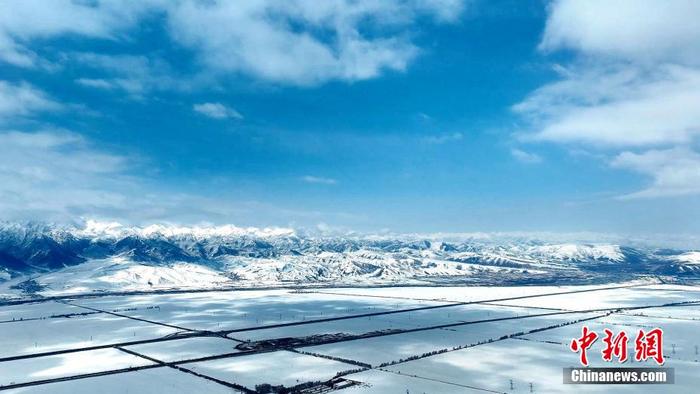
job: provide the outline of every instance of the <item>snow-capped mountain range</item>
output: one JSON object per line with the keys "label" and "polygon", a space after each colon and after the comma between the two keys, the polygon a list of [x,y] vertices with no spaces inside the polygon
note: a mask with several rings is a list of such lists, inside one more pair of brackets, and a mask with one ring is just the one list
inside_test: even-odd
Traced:
{"label": "snow-capped mountain range", "polygon": [[304,285],[358,285],[428,283],[469,283],[492,284],[517,283],[567,283],[630,279],[653,276],[673,280],[700,276],[700,251],[656,249],[611,244],[554,243],[533,239],[471,237],[456,239],[416,236],[310,235],[284,228],[242,228],[234,226],[186,227],[160,225],[133,227],[90,221],[79,227],[58,226],[32,223],[0,223],[0,281],[5,293],[22,292],[77,292],[102,290],[156,289],[188,287]]}

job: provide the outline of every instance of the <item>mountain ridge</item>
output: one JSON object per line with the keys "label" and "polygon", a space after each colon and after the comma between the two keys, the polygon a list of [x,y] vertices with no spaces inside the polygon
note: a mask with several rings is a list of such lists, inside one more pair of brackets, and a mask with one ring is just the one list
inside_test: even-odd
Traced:
{"label": "mountain ridge", "polygon": [[585,282],[658,276],[673,278],[694,278],[700,276],[700,255],[697,251],[644,248],[606,243],[555,243],[534,239],[485,239],[481,237],[452,241],[422,238],[416,235],[405,236],[352,234],[316,236],[285,228],[243,228],[229,225],[214,227],[189,227],[158,225],[143,227],[126,227],[113,223],[89,222],[83,227],[30,223],[0,223],[0,281],[16,286],[23,281],[34,280],[41,286],[76,287],[81,283],[91,289],[143,286],[189,286],[188,278],[197,285],[231,283],[248,286],[327,283],[372,285],[389,283],[438,282],[455,282],[492,284],[525,282],[530,283]]}

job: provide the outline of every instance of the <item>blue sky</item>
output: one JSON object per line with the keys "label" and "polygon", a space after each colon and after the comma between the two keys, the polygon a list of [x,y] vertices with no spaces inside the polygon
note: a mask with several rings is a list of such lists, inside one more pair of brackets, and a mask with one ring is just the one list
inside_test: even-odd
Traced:
{"label": "blue sky", "polygon": [[693,19],[700,11],[696,2],[619,1],[612,5],[602,1],[471,1],[467,0],[231,2],[206,1],[75,2],[7,1],[0,5],[0,217],[9,220],[76,221],[94,219],[139,224],[159,222],[197,224],[202,223],[404,232],[529,231],[586,231],[630,234],[665,233],[696,233],[700,228],[700,156],[696,139],[700,133],[700,29]]}

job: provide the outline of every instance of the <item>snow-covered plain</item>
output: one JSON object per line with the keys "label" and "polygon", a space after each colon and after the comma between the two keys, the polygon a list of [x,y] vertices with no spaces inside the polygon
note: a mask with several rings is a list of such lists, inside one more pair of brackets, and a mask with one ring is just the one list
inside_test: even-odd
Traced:
{"label": "snow-covered plain", "polygon": [[232,390],[228,387],[192,375],[168,368],[157,368],[137,371],[121,374],[101,376],[87,379],[73,380],[23,388],[11,389],[5,392],[15,394],[93,394],[97,393],[104,394],[129,394],[152,393],[185,394],[201,393],[214,394],[231,394]]}
{"label": "snow-covered plain", "polygon": [[[394,361],[436,350],[451,348],[459,346],[468,346],[509,335],[542,327],[546,327],[593,316],[590,314],[547,316],[530,319],[510,320],[472,324],[447,328],[378,337],[356,341],[351,341],[304,348],[305,351],[360,361],[376,366],[380,364]],[[381,352],[375,351],[382,348]]]}
{"label": "snow-covered plain", "polygon": [[16,383],[22,383],[39,380],[70,376],[85,373],[90,373],[145,365],[153,363],[142,358],[127,354],[115,349],[110,348],[37,358],[11,361],[2,363],[2,374],[0,374],[0,386]]}
{"label": "snow-covered plain", "polygon": [[[498,342],[461,350],[385,368],[387,370],[404,375],[414,376],[472,386],[497,392],[515,392],[522,393],[531,392],[529,384],[533,382],[533,392],[558,393],[590,392],[595,393],[609,392],[650,393],[695,393],[700,380],[698,363],[684,360],[668,359],[664,366],[675,368],[675,385],[562,385],[562,367],[577,367],[577,355],[559,346],[545,343],[509,339]],[[600,343],[588,352],[591,367],[620,366],[607,363],[600,359]],[[510,389],[510,380],[513,380],[514,390]],[[638,366],[628,362],[625,367]],[[655,366],[652,362],[642,366]],[[352,375],[350,378],[362,379]],[[407,387],[412,392],[412,387]]]}
{"label": "snow-covered plain", "polygon": [[518,305],[534,307],[546,307],[576,310],[586,308],[612,308],[622,306],[626,307],[631,306],[641,306],[672,303],[680,301],[700,301],[700,294],[694,291],[682,292],[684,291],[675,291],[663,292],[632,288],[628,288],[584,293],[565,294],[553,296],[547,296],[524,299],[501,301],[505,305]]}
{"label": "snow-covered plain", "polygon": [[94,314],[85,317],[69,318],[59,318],[30,321],[20,321],[4,323],[0,326],[0,357],[5,357],[82,347],[86,347],[160,337],[180,331],[176,329],[134,320],[103,314]]}
{"label": "snow-covered plain", "polygon": [[303,382],[329,380],[338,372],[354,369],[356,366],[336,361],[281,350],[276,352],[196,363],[182,365],[185,367],[196,372],[202,373],[222,380],[234,382],[253,390],[256,385],[265,383],[275,385],[293,386]]}
{"label": "snow-covered plain", "polygon": [[[638,316],[623,314],[616,314],[584,323],[568,326],[546,331],[526,335],[522,339],[528,339],[558,343],[564,348],[567,349],[572,338],[581,336],[582,325],[586,325],[590,329],[602,334],[604,327],[616,333],[623,329],[632,340],[639,330],[649,330],[659,326],[664,332],[665,356],[673,359],[697,362],[700,356],[696,351],[695,346],[700,346],[700,338],[698,334],[700,327],[700,322],[687,320],[682,316],[686,315],[683,310],[674,308],[662,308],[671,318],[650,317],[646,316]],[[695,306],[695,313],[700,312],[700,306]],[[628,350],[633,353],[634,347],[629,346]],[[648,310],[639,311],[646,314]],[[594,351],[599,352],[600,348]]]}
{"label": "snow-covered plain", "polygon": [[71,314],[71,315],[89,312],[75,306],[56,302],[38,302],[36,303],[3,306],[0,310],[0,321],[24,320],[31,319],[47,319],[55,316]]}
{"label": "snow-covered plain", "polygon": [[225,354],[236,353],[235,346],[237,342],[218,337],[195,337],[180,340],[168,341],[129,346],[124,346],[125,349],[165,362],[193,359],[209,356]]}
{"label": "snow-covered plain", "polygon": [[348,320],[323,322],[289,327],[281,327],[234,333],[229,336],[242,340],[259,340],[267,338],[276,338],[288,336],[307,336],[315,334],[326,334],[341,333],[360,334],[375,330],[408,329],[438,325],[460,323],[459,322],[485,320],[547,312],[547,310],[524,308],[498,307],[476,304],[471,304],[438,309],[421,310],[409,312],[366,317]]}
{"label": "snow-covered plain", "polygon": [[234,329],[312,319],[327,318],[344,315],[375,312],[418,307],[436,304],[422,301],[373,298],[364,298],[331,294],[293,293],[288,290],[247,290],[245,291],[192,293],[180,294],[124,296],[113,296],[79,300],[75,304],[106,310],[120,310],[122,314],[133,317],[164,321],[180,326],[201,330]]}
{"label": "snow-covered plain", "polygon": [[[79,378],[11,389],[10,392],[39,393],[231,392],[235,385],[251,390],[261,383],[290,386],[317,380],[326,381],[345,371],[374,367],[340,377],[357,384],[339,391],[344,393],[465,392],[510,392],[509,381],[515,382],[513,392],[529,392],[529,382],[533,382],[535,392],[692,392],[700,383],[697,349],[700,320],[700,292],[697,287],[633,282],[594,286],[331,288],[298,290],[287,289],[191,292],[171,294],[108,295],[0,306],[0,385],[70,377]],[[562,384],[562,368],[577,365],[578,356],[566,347],[572,338],[580,336],[583,325],[600,332],[605,328],[628,331],[659,326],[664,329],[667,366],[676,368],[676,384],[663,386],[574,386]],[[110,375],[81,375],[135,366],[150,366],[144,370],[136,370]],[[588,354],[599,365],[600,340]],[[19,354],[31,358],[2,360]],[[33,357],[32,353],[65,352]],[[98,345],[104,348],[71,352]],[[144,344],[128,344],[137,340],[150,340]],[[678,306],[659,307],[672,302]]]}
{"label": "snow-covered plain", "polygon": [[[536,295],[538,296],[576,291],[597,290],[593,293],[588,293],[586,297],[592,294],[603,297],[610,292],[618,291],[617,287],[637,286],[642,289],[654,289],[656,285],[643,280],[618,283],[613,282],[605,285],[547,286],[436,286],[429,287],[425,286],[381,287],[368,290],[364,288],[318,289],[314,293],[333,294],[341,294],[354,295],[360,297],[382,297],[398,299],[406,298],[448,302],[479,302],[531,296]],[[687,286],[661,285],[661,289],[671,288],[682,291],[692,291],[700,288]],[[519,304],[515,300],[513,304]]]}

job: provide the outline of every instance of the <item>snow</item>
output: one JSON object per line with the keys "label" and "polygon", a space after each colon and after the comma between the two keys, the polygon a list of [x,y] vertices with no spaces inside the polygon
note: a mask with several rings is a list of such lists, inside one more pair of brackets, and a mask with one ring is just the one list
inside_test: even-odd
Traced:
{"label": "snow", "polygon": [[265,383],[276,385],[292,386],[309,381],[328,380],[334,377],[339,372],[357,368],[357,366],[326,359],[285,351],[275,352],[203,362],[184,364],[183,367],[226,381],[236,383],[254,390],[256,384]]}
{"label": "snow", "polygon": [[126,341],[154,338],[174,333],[179,330],[171,328],[104,314],[95,314],[77,318],[62,318],[33,321],[19,321],[0,324],[0,354],[4,357],[82,347],[108,344]]}
{"label": "snow", "polygon": [[[471,324],[296,348],[300,351],[354,360],[377,365],[447,348],[449,352],[346,376],[365,384],[346,389],[341,393],[436,393],[469,392],[480,389],[511,393],[507,383],[513,378],[516,392],[529,392],[529,383],[533,381],[535,392],[611,392],[610,386],[568,386],[561,384],[562,368],[578,364],[578,357],[566,347],[571,339],[580,335],[583,324],[601,333],[603,328],[624,329],[631,335],[640,328],[662,327],[667,365],[676,369],[676,382],[671,391],[694,392],[699,383],[696,349],[700,308],[697,304],[625,311],[579,323],[522,335],[515,339],[498,340],[505,336],[597,316],[602,313],[575,313]],[[223,330],[355,314],[440,305],[450,301],[473,301],[570,291],[597,289],[601,286],[560,286],[482,287],[331,288],[300,292],[285,289],[100,296],[71,300],[73,304],[95,307],[134,317],[201,330]],[[700,300],[698,287],[656,284],[635,287],[517,299],[490,304],[474,304],[328,322],[236,332],[229,336],[244,340],[297,337],[326,333],[360,334],[385,329],[413,329],[433,325],[558,312],[547,308],[588,309]],[[41,319],[0,323],[0,353],[1,357],[162,337],[179,331],[156,324],[103,313],[71,317],[44,317],[87,309],[51,301],[0,307],[0,318],[12,316]],[[167,362],[233,353],[239,355],[203,362],[191,362],[181,365],[204,374],[251,388],[260,383],[293,385],[311,380],[328,380],[339,372],[358,368],[354,365],[315,356],[280,350],[268,353],[243,354],[235,350],[236,340],[207,336],[130,346],[126,349]],[[165,366],[148,370],[41,385],[9,392],[72,393],[231,392],[227,387]],[[150,365],[150,361],[111,348],[0,363],[0,384],[81,374],[139,365]],[[638,392],[639,386],[614,386],[615,392]],[[651,392],[668,392],[669,386],[644,386]],[[589,353],[599,355],[600,340]],[[477,345],[456,351],[454,346]]]}
{"label": "snow", "polygon": [[700,321],[700,305],[696,304],[685,306],[677,306],[670,308],[646,308],[642,310],[628,312],[628,314],[639,315],[662,319],[667,319],[671,318],[675,319],[692,320]]}
{"label": "snow", "polygon": [[128,260],[120,256],[92,261],[35,277],[36,282],[49,286],[46,290],[42,292],[45,296],[71,294],[90,293],[99,290],[104,291],[108,290],[115,291],[198,288],[214,287],[229,284],[229,279],[220,273],[204,266],[190,263],[175,263],[164,265],[149,265]]}
{"label": "snow", "polygon": [[483,390],[477,389],[470,389],[464,385],[460,385],[428,379],[388,372],[380,370],[368,370],[363,372],[352,374],[345,377],[348,379],[364,383],[334,392],[340,394],[378,394],[395,393],[399,394],[408,392],[411,393],[430,393],[453,394],[478,393],[483,393]]}
{"label": "snow", "polygon": [[304,347],[305,351],[361,361],[375,366],[382,363],[397,361],[411,356],[442,349],[471,345],[494,338],[514,334],[532,329],[564,323],[590,316],[589,314],[541,317],[528,319],[478,323],[447,328],[405,333],[394,335],[308,347]]}
{"label": "snow", "polygon": [[193,359],[207,356],[234,353],[238,352],[235,348],[238,342],[218,337],[194,337],[180,340],[161,342],[130,346],[124,348],[158,360],[166,362]]}
{"label": "snow", "polygon": [[2,363],[2,374],[0,374],[0,386],[16,383],[21,383],[39,380],[70,376],[86,373],[90,373],[154,364],[142,358],[131,355],[118,350],[110,348],[37,358],[11,361]]}
{"label": "snow", "polygon": [[[0,321],[6,321],[34,319],[49,319],[55,316],[70,314],[78,314],[88,312],[84,309],[70,305],[53,301],[48,302],[42,302],[5,306],[0,308]],[[80,318],[80,316],[74,316],[75,319]]]}
{"label": "snow", "polygon": [[660,304],[684,301],[700,301],[700,295],[696,292],[682,292],[674,291],[662,292],[650,290],[643,290],[632,288],[624,288],[622,289],[615,289],[592,292],[545,296],[533,298],[502,301],[501,303],[505,305],[519,305],[537,307],[546,307],[577,310],[609,308],[619,306],[631,307],[636,306],[645,306],[655,304]]}
{"label": "snow", "polygon": [[[444,240],[357,236],[316,238],[287,229],[271,228],[265,229],[241,228],[234,226],[195,226],[153,225],[145,227],[128,227],[117,223],[88,221],[81,229],[41,226],[0,225],[1,252],[9,255],[9,263],[1,277],[16,276],[0,284],[0,293],[10,296],[35,291],[44,296],[104,291],[276,286],[357,285],[417,285],[453,283],[475,283],[484,284],[550,282],[563,278],[559,283],[579,283],[593,279],[604,281],[628,280],[662,274],[671,276],[680,273],[690,277],[700,274],[697,252],[668,252],[632,249],[613,244],[543,243],[530,240],[512,240],[501,243],[469,241],[449,243]],[[621,278],[615,264],[625,266],[625,276]],[[27,274],[32,274],[29,286],[15,286],[30,278]]]}
{"label": "snow", "polygon": [[[529,383],[533,383],[534,392],[560,393],[641,392],[640,386],[634,385],[562,385],[562,368],[578,366],[578,355],[563,347],[539,342],[509,339],[448,353],[385,368],[402,375],[414,375],[426,378],[457,383],[500,392],[530,393]],[[697,374],[697,362],[668,359],[665,366],[675,368],[676,382],[673,386],[661,385],[643,386],[643,392],[658,393],[679,392],[694,392],[700,380]],[[600,359],[600,341],[597,341],[593,349],[589,350],[589,361],[592,367],[613,366]],[[349,377],[361,380],[361,376],[352,375]],[[514,390],[510,389],[510,380],[513,380]],[[642,366],[656,366],[652,361],[652,365],[641,363]]]}
{"label": "snow", "polygon": [[107,283],[115,287],[127,290],[134,288],[138,289],[148,285],[153,288],[192,287],[204,287],[219,284],[228,283],[228,279],[221,275],[220,273],[199,265],[184,263],[177,263],[167,267],[140,265],[133,265],[125,269],[120,270],[115,273],[95,278],[98,280]]}
{"label": "snow", "polygon": [[694,251],[690,252],[687,252],[677,256],[675,256],[675,260],[687,264],[700,264],[700,251]]}
{"label": "snow", "polygon": [[[441,324],[447,324],[504,317],[544,312],[541,310],[510,308],[476,305],[450,307],[442,309],[435,309],[416,311],[405,313],[374,316],[355,319],[325,322],[288,327],[275,328],[233,333],[230,336],[240,340],[256,340],[294,336],[307,336],[315,334],[334,334],[338,333],[353,334],[360,334],[377,330],[400,329],[408,329]],[[378,312],[378,308],[369,312]]]}
{"label": "snow", "polygon": [[[317,293],[324,294],[339,293],[364,297],[372,297],[379,296],[400,299],[404,297],[445,302],[475,302],[533,295],[565,292],[575,290],[582,290],[601,289],[600,292],[609,294],[617,290],[605,290],[611,287],[645,284],[641,280],[621,283],[610,283],[603,285],[559,286],[436,286],[429,287],[423,286],[412,286],[365,288],[340,288],[311,290]],[[597,294],[599,292],[590,292],[585,295]],[[517,305],[519,301],[511,302]]]}
{"label": "snow", "polygon": [[103,394],[129,394],[152,393],[185,394],[199,393],[216,394],[232,394],[231,389],[208,380],[167,368],[158,368],[131,372],[123,374],[95,377],[16,389],[5,391],[9,394],[92,394],[98,393]]}
{"label": "snow", "polygon": [[269,237],[294,236],[296,230],[289,228],[274,227],[262,228],[249,227],[245,228],[232,225],[214,226],[183,226],[156,224],[144,227],[133,227],[125,226],[117,222],[102,222],[94,220],[87,220],[83,228],[74,230],[75,234],[86,236],[115,238],[133,235],[145,237],[162,236],[166,237],[179,236],[191,236],[196,238],[219,237],[230,237],[251,236],[264,238]]}
{"label": "snow", "polygon": [[[585,324],[590,329],[602,334],[604,328],[610,329],[614,332],[625,330],[631,342],[639,329],[648,330],[658,327],[662,328],[664,332],[664,343],[665,355],[677,359],[689,361],[695,361],[699,357],[695,352],[695,345],[699,345],[697,338],[697,321],[679,320],[683,315],[681,310],[674,308],[658,308],[665,311],[664,315],[671,315],[673,318],[665,318],[616,314],[588,322],[527,335],[523,338],[548,341],[561,343],[563,350],[567,349],[572,338],[580,337],[582,328]],[[630,343],[629,351],[634,352],[633,342]],[[672,343],[675,347],[675,354],[672,354]],[[640,312],[646,313],[646,309]],[[599,352],[600,348],[594,351]]]}
{"label": "snow", "polygon": [[0,224],[0,256],[7,256],[6,266],[0,268],[0,293],[6,297],[26,296],[34,292],[43,296],[125,290],[152,290],[192,288],[311,286],[421,285],[455,283],[475,283],[485,285],[523,283],[597,283],[648,278],[652,275],[695,277],[700,274],[697,251],[665,251],[640,247],[636,249],[610,243],[548,243],[527,238],[462,239],[451,242],[447,240],[395,235],[378,236],[361,235],[317,237],[287,228],[245,228],[228,225],[181,226],[160,224],[143,227],[131,227],[113,222],[88,221],[81,227],[62,227],[47,225]]}
{"label": "snow", "polygon": [[528,252],[535,256],[542,256],[549,258],[564,260],[584,260],[591,259],[598,260],[621,261],[625,258],[618,245],[591,245],[569,244],[556,244],[554,245],[536,246],[529,248]]}
{"label": "snow", "polygon": [[119,310],[125,315],[159,321],[166,321],[172,324],[193,329],[211,330],[218,329],[230,329],[259,326],[265,324],[273,324],[346,315],[429,305],[431,303],[407,300],[396,300],[376,298],[362,298],[329,294],[295,293],[289,290],[244,290],[242,291],[218,291],[196,293],[128,296],[124,297],[114,296],[78,300],[77,304],[109,310]]}

